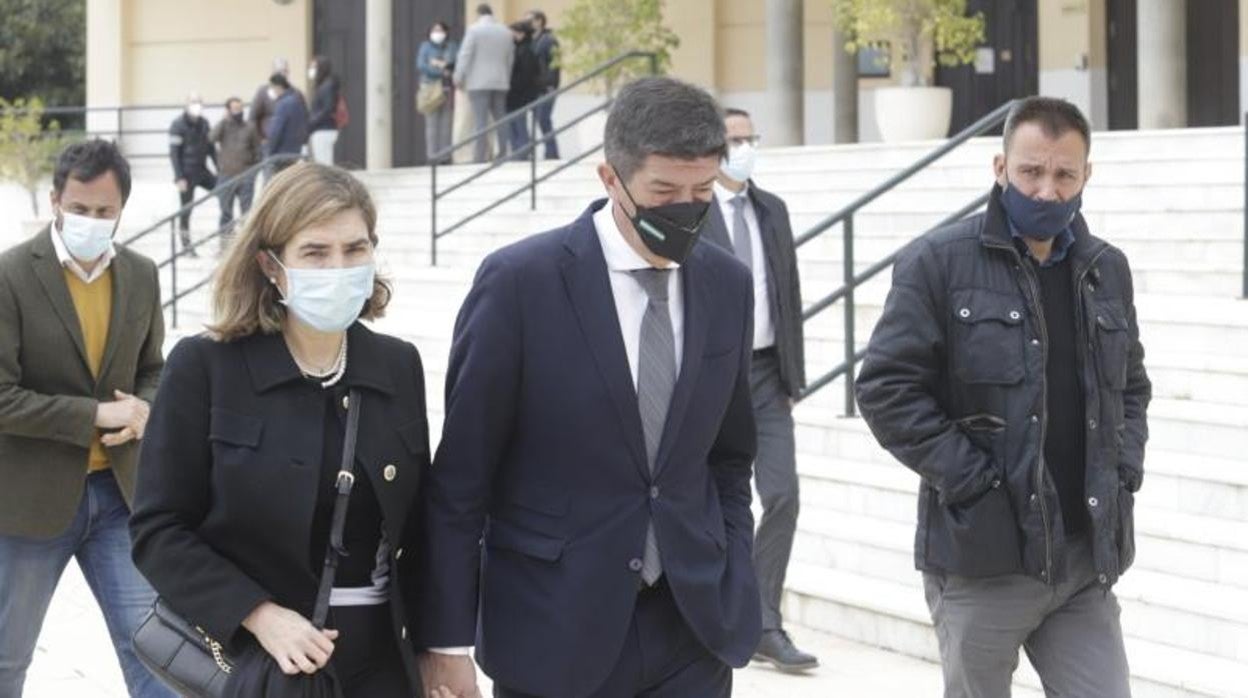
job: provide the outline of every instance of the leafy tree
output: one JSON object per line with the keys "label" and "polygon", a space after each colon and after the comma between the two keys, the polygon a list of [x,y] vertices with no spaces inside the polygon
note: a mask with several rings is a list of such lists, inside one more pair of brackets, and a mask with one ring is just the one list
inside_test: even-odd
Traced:
{"label": "leafy tree", "polygon": [[[74,106],[85,104],[85,88],[86,0],[0,0],[0,97],[11,100],[20,98],[39,97],[45,105]],[[74,123],[72,127],[81,128],[82,124]]]}
{"label": "leafy tree", "polygon": [[38,194],[41,184],[53,171],[55,158],[67,141],[66,136],[60,131],[59,122],[52,121],[45,127],[43,123],[43,103],[38,99],[8,101],[0,97],[0,180],[11,181],[23,187],[29,193],[33,216],[38,216]]}
{"label": "leafy tree", "polygon": [[[573,75],[585,75],[599,66],[629,51],[645,51],[657,54],[657,68],[661,74],[670,67],[672,51],[679,46],[679,37],[663,23],[664,0],[578,0],[566,12],[558,29],[563,48],[559,60],[562,68]],[[595,89],[613,97],[617,87],[635,78],[651,74],[651,65],[639,58],[623,62],[593,82]]]}
{"label": "leafy tree", "polygon": [[974,62],[977,48],[985,39],[985,23],[982,13],[967,17],[967,0],[832,0],[834,21],[847,37],[846,51],[852,52],[872,43],[893,40],[900,42],[890,59],[900,62],[900,79],[902,86],[929,85],[933,69],[932,54],[940,65],[951,67]]}

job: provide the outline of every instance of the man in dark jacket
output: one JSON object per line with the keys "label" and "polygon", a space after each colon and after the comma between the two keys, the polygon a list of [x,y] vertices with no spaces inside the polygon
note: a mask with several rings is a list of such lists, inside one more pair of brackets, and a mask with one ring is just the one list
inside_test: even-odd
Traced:
{"label": "man in dark jacket", "polygon": [[1118,603],[1110,588],[1133,561],[1133,497],[1141,483],[1151,385],[1145,372],[1128,261],[1120,250],[1091,235],[1078,209],[1089,173],[1089,124],[1076,107],[1060,99],[1030,98],[1016,105],[1005,126],[1004,151],[994,162],[997,180],[986,212],[921,237],[905,249],[896,262],[892,287],[857,383],[863,416],[882,445],[922,477],[915,555],[939,638],[947,698],[1007,696],[1020,647],[1024,647],[1047,689],[1056,695],[1126,698],[1130,695]]}
{"label": "man in dark jacket", "polygon": [[[251,103],[249,118],[249,123],[253,126],[262,142],[266,140],[269,124],[275,112],[276,103],[278,96],[277,91],[267,80],[258,87]],[[289,63],[285,58],[278,58],[273,61],[273,67],[271,73],[280,73],[289,81],[290,74]],[[298,88],[292,85],[290,89],[306,104],[306,98]]]}
{"label": "man in dark jacket", "polygon": [[[533,48],[533,27],[526,22],[517,22],[510,25],[515,43],[515,50],[509,89],[506,99],[506,112],[512,113],[529,105],[541,95],[540,79],[541,75],[541,67]],[[527,149],[530,141],[529,114],[508,122],[508,128],[512,159],[529,160],[530,154]]]}
{"label": "man in dark jacket", "polygon": [[759,138],[749,113],[739,109],[726,109],[725,126],[729,151],[721,166],[715,189],[715,202],[707,218],[706,239],[729,250],[751,271],[755,298],[751,366],[751,388],[759,449],[755,462],[755,481],[763,511],[755,536],[754,557],[762,603],[763,635],[754,657],[787,672],[802,672],[818,667],[818,659],[797,649],[783,628],[781,606],[785,578],[795,538],[799,508],[799,482],[796,468],[795,427],[791,408],[805,385],[802,309],[798,267],[788,209],[782,199],[760,188],[751,180]]}
{"label": "man in dark jacket", "polygon": [[[300,155],[308,137],[309,113],[303,99],[293,91],[287,79],[281,73],[275,73],[269,82],[278,94],[273,117],[269,124],[265,148],[266,157],[277,155]],[[292,159],[276,165],[272,168],[275,173],[296,161]]]}
{"label": "man in dark jacket", "polygon": [[232,180],[219,193],[221,210],[220,225],[223,229],[231,224],[234,218],[234,200],[238,201],[242,216],[247,214],[252,204],[254,193],[254,175],[238,178],[244,171],[260,162],[261,142],[254,128],[244,120],[242,100],[234,96],[226,102],[227,114],[214,127],[211,134],[211,141],[217,148],[218,174],[225,180]]}
{"label": "man in dark jacket", "polygon": [[[170,155],[181,206],[185,207],[194,199],[194,190],[198,187],[210,191],[216,187],[217,177],[206,167],[209,158],[217,165],[216,154],[210,139],[210,128],[202,113],[204,108],[198,94],[190,94],[186,108],[171,124],[169,133]],[[192,245],[189,228],[191,215],[189,210],[180,215],[179,228],[182,245],[188,250],[188,256],[197,256]]]}
{"label": "man in dark jacket", "polygon": [[[534,28],[534,49],[540,68],[540,94],[544,95],[558,90],[561,82],[561,70],[559,66],[559,42],[553,31],[549,28],[546,14],[540,10],[529,11],[527,20]],[[545,158],[551,160],[560,158],[556,137],[552,134],[553,128],[552,117],[555,101],[552,100],[536,108],[535,115],[545,143]]]}

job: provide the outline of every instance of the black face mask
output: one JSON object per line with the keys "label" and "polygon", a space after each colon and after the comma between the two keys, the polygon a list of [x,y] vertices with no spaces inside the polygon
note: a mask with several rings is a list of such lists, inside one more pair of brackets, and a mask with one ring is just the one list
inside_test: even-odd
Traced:
{"label": "black face mask", "polygon": [[630,220],[646,247],[654,254],[679,264],[684,263],[698,239],[710,208],[710,202],[695,201],[675,203],[654,207],[644,207],[638,204],[617,172],[622,188],[635,208],[635,213],[630,216]]}
{"label": "black face mask", "polygon": [[243,115],[240,111],[240,113],[231,113],[231,118],[235,121],[241,123],[243,120]]}

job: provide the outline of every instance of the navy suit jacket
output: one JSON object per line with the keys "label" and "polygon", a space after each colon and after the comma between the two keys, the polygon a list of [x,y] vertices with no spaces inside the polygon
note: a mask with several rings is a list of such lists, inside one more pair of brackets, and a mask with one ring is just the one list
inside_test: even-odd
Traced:
{"label": "navy suit jacket", "polygon": [[683,358],[653,476],[647,464],[641,420],[604,257],[591,216],[605,204],[600,200],[571,225],[529,238],[486,257],[457,319],[449,366],[444,433],[426,488],[428,539],[417,643],[425,648],[476,645],[480,664],[496,682],[511,689],[538,695],[586,696],[601,685],[621,654],[639,589],[638,571],[648,524],[653,519],[667,580],[683,617],[707,649],[733,667],[746,664],[760,636],[760,605],[752,560],[751,467],[757,449],[749,385],[752,330],[752,280],[732,255],[713,245],[698,245],[681,269],[685,307]]}

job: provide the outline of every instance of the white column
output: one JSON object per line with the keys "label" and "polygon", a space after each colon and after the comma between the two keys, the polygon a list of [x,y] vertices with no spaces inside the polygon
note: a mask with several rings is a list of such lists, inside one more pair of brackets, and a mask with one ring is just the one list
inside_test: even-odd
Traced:
{"label": "white column", "polygon": [[[125,68],[124,61],[124,0],[91,0],[87,3],[86,40],[86,107],[117,107],[125,104],[124,85]],[[90,112],[87,119],[87,129],[94,132],[115,131],[119,128],[116,112]]]}
{"label": "white column", "polygon": [[766,145],[801,145],[804,141],[804,103],[803,0],[766,0],[766,69],[768,114],[766,123],[759,124],[758,128],[766,135]]}
{"label": "white column", "polygon": [[1172,0],[1139,0],[1137,12],[1138,22],[1138,104],[1140,129],[1178,128],[1187,127],[1186,3]]}
{"label": "white column", "polygon": [[368,169],[384,169],[392,166],[392,107],[393,103],[392,50],[392,0],[367,0],[366,13],[366,161]]}

